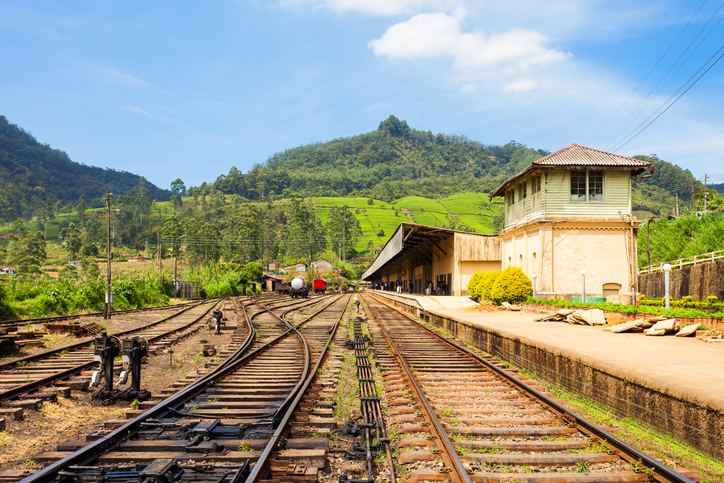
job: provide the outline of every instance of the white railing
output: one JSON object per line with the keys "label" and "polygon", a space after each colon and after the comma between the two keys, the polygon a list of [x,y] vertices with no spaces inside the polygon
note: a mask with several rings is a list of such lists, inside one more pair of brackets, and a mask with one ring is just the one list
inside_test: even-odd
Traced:
{"label": "white railing", "polygon": [[673,269],[682,269],[684,266],[695,265],[703,263],[713,262],[720,259],[724,259],[724,249],[712,252],[693,256],[672,261],[655,264],[640,268],[638,273],[640,274],[658,272],[663,270],[663,265],[669,263]]}

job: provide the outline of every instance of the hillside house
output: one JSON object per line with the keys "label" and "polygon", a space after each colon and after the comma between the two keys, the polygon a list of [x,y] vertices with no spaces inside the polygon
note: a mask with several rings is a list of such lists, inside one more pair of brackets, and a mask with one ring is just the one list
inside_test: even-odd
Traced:
{"label": "hillside house", "polygon": [[637,291],[637,231],[640,221],[633,216],[631,194],[632,181],[644,173],[651,177],[654,168],[650,163],[574,144],[534,162],[524,170],[507,180],[490,194],[489,198],[504,197],[504,228],[500,233],[502,267],[519,266],[530,277],[536,273],[538,297],[543,298],[570,298],[581,294],[581,271],[586,269],[586,296],[605,297],[612,302],[631,303]]}
{"label": "hillside house", "polygon": [[311,266],[315,268],[316,270],[321,271],[327,271],[332,270],[333,266],[333,264],[329,261],[325,259],[321,258],[320,258],[311,263]]}
{"label": "hillside house", "polygon": [[285,266],[281,267],[281,269],[282,273],[291,272],[296,272],[300,273],[305,272],[307,271],[307,267],[306,264],[302,263],[298,263],[293,265]]}

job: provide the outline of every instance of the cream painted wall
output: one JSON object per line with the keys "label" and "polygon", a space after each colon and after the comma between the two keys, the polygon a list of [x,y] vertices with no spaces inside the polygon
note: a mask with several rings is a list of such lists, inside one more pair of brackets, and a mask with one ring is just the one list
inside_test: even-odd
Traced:
{"label": "cream painted wall", "polygon": [[581,295],[581,270],[586,269],[586,293],[591,296],[603,296],[603,285],[612,283],[621,285],[621,295],[630,293],[631,279],[630,263],[636,266],[636,260],[628,260],[635,252],[635,248],[627,245],[631,240],[630,230],[624,229],[620,223],[582,223],[568,222],[564,224],[535,224],[508,231],[501,236],[502,242],[503,268],[509,265],[521,267],[528,276],[537,275],[537,292],[555,295]]}
{"label": "cream painted wall", "polygon": [[622,285],[622,292],[627,292],[631,282],[629,275],[629,261],[627,256],[626,235],[624,229],[612,230],[582,229],[554,229],[553,238],[556,278],[554,282],[553,291],[561,293],[581,293],[581,270],[586,269],[586,293],[592,295],[603,295],[603,284],[610,283],[617,283]]}
{"label": "cream painted wall", "polygon": [[458,272],[460,281],[459,285],[460,289],[459,294],[456,286],[455,295],[467,295],[467,286],[473,274],[477,271],[490,271],[501,270],[501,263],[498,261],[464,261],[459,263],[459,268]]}

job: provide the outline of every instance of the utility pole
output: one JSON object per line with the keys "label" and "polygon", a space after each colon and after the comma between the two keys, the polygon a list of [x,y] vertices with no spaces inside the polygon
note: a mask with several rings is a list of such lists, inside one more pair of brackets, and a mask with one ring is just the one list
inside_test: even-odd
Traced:
{"label": "utility pole", "polygon": [[[174,256],[174,297],[177,297],[178,287],[177,271],[178,265],[178,247],[176,247],[176,252]],[[176,242],[178,245],[178,240]]]}
{"label": "utility pole", "polygon": [[690,181],[691,185],[692,201],[693,211],[696,212],[695,194],[694,189],[693,181],[694,180]]}
{"label": "utility pole", "polygon": [[707,185],[707,174],[705,174],[704,187],[704,191],[703,195],[704,199],[704,209],[703,214],[706,215],[707,211],[707,200],[708,196]]}
{"label": "utility pole", "polygon": [[162,271],[162,258],[161,247],[160,234],[160,230],[157,234],[157,239],[158,243],[157,254],[159,266],[159,277],[161,277]]}
{"label": "utility pole", "polygon": [[111,260],[112,256],[111,251],[111,224],[110,220],[111,214],[110,192],[107,191],[105,200],[107,211],[107,242],[106,246],[107,260],[107,288],[104,307],[104,319],[111,319],[111,314],[112,295],[111,290]]}
{"label": "utility pole", "polygon": [[650,255],[650,226],[651,220],[650,217],[647,223],[647,248],[648,262],[648,266],[651,266]]}
{"label": "utility pole", "polygon": [[678,219],[679,215],[679,207],[678,192],[676,195],[676,204],[675,215]]}

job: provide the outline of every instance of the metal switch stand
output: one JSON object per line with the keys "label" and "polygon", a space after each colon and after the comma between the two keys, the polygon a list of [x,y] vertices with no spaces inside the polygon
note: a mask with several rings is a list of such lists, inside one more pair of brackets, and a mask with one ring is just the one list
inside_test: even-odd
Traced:
{"label": "metal switch stand", "polygon": [[121,343],[118,337],[108,335],[106,331],[102,330],[95,338],[94,351],[94,361],[100,362],[100,369],[94,372],[92,376],[90,387],[97,387],[100,383],[102,374],[105,380],[104,387],[93,395],[93,399],[103,396],[111,396],[113,389],[113,367],[115,357],[119,355],[121,351]]}

